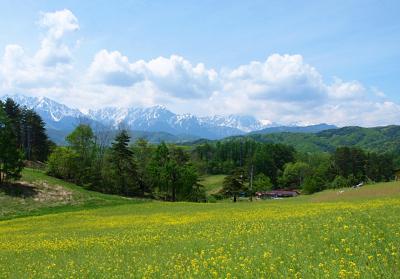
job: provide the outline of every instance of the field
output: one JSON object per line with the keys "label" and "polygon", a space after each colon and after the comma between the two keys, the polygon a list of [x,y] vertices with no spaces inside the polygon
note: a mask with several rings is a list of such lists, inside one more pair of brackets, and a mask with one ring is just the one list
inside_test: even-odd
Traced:
{"label": "field", "polygon": [[348,188],[344,192],[328,191],[315,195],[283,200],[209,204],[152,202],[140,203],[133,201],[123,204],[108,205],[98,208],[90,208],[0,221],[0,276],[10,278],[165,278],[191,278],[361,278],[400,278],[400,183],[387,183],[363,187],[357,190]]}
{"label": "field", "polygon": [[223,188],[222,187],[223,181],[226,176],[227,175],[209,175],[201,178],[200,183],[200,184],[204,186],[205,189],[207,194],[214,194]]}

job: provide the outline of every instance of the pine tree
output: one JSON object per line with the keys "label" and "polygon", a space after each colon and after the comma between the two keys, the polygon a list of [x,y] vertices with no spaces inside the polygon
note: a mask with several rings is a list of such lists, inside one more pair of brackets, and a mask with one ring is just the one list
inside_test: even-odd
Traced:
{"label": "pine tree", "polygon": [[26,160],[39,161],[46,161],[50,152],[50,147],[52,144],[48,137],[46,133],[45,124],[41,117],[37,113],[32,110],[28,109],[23,109],[21,112],[21,121],[20,125],[21,131],[21,145],[24,150]]}
{"label": "pine tree", "polygon": [[127,196],[133,196],[139,194],[139,188],[138,181],[137,168],[134,159],[133,152],[129,148],[130,137],[125,129],[116,136],[115,140],[112,144],[110,151],[108,159],[109,162],[108,167],[111,168],[105,172],[111,176],[108,178],[113,185],[114,189]]}
{"label": "pine tree", "polygon": [[224,194],[228,195],[233,196],[233,202],[237,202],[237,196],[242,192],[246,190],[246,188],[244,182],[244,178],[243,171],[240,169],[236,169],[233,174],[229,175],[224,179],[223,184],[223,189],[221,190]]}
{"label": "pine tree", "polygon": [[15,135],[12,127],[11,122],[6,115],[2,107],[0,107],[0,184],[8,181],[11,179],[16,179],[20,178],[20,173],[23,167],[23,163],[21,153],[17,147]]}

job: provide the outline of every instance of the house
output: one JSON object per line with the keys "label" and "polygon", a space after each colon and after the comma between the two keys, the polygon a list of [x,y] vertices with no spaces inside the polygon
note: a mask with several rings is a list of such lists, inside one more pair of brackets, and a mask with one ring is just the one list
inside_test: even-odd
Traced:
{"label": "house", "polygon": [[395,172],[395,179],[396,181],[400,181],[400,169],[396,169]]}
{"label": "house", "polygon": [[266,191],[260,192],[256,192],[256,197],[262,199],[275,198],[294,197],[298,196],[300,194],[299,191],[295,190],[291,190],[279,189],[277,190]]}

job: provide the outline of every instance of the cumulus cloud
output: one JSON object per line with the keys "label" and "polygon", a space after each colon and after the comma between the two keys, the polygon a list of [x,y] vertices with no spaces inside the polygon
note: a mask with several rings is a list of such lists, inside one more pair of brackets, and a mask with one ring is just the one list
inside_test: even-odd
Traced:
{"label": "cumulus cloud", "polygon": [[94,59],[89,68],[88,73],[89,78],[94,82],[101,83],[112,86],[128,87],[133,85],[144,80],[145,78],[145,66],[143,61],[139,61],[135,63],[130,63],[128,57],[124,56],[118,51],[114,51],[110,52],[106,50],[101,50],[95,55]]}
{"label": "cumulus cloud", "polygon": [[277,100],[293,102],[301,102],[319,99],[324,96],[325,86],[319,73],[312,67],[304,63],[301,55],[285,55],[273,54],[264,62],[254,61],[247,65],[242,65],[228,73],[227,72],[224,90],[231,92],[246,92],[251,98],[262,99]]}
{"label": "cumulus cloud", "polygon": [[212,69],[201,63],[193,63],[181,56],[158,57],[147,61],[142,60],[132,61],[120,51],[99,50],[94,56],[93,60],[84,71],[75,69],[71,41],[68,35],[79,30],[78,20],[70,10],[63,10],[49,13],[42,13],[38,22],[43,31],[40,47],[34,55],[28,55],[22,46],[14,44],[6,46],[0,62],[0,93],[16,92],[50,97],[72,106],[88,109],[111,105],[122,106],[141,106],[164,105],[178,113],[192,113],[200,115],[239,113],[252,115],[266,123],[275,122],[285,124],[293,123],[306,124],[325,122],[340,125],[360,125],[369,126],[399,123],[400,115],[400,105],[389,100],[386,95],[377,88],[368,86],[356,80],[347,81],[335,77],[331,83],[326,82],[321,74],[300,55],[273,54],[264,61],[253,61],[232,69]]}
{"label": "cumulus cloud", "polygon": [[47,33],[47,37],[48,37],[54,40],[60,40],[65,34],[65,33],[79,30],[78,20],[75,16],[70,10],[64,9],[64,10],[53,12],[45,13],[41,13],[41,17],[39,21],[39,25],[43,27],[48,29]]}
{"label": "cumulus cloud", "polygon": [[39,48],[33,56],[27,55],[22,46],[11,44],[5,47],[4,54],[0,63],[0,71],[2,78],[3,89],[17,91],[21,90],[28,91],[33,88],[51,88],[65,86],[70,83],[68,73],[72,71],[72,53],[65,37],[67,33],[75,31],[79,29],[78,20],[68,9],[51,13],[42,13],[38,24],[45,31]]}
{"label": "cumulus cloud", "polygon": [[194,66],[187,60],[180,56],[173,55],[168,58],[163,57],[159,57],[148,62],[141,60],[134,62],[130,62],[128,58],[117,51],[100,50],[95,56],[88,70],[88,77],[94,82],[112,86],[127,87],[132,86],[137,83],[148,82],[152,84],[165,94],[178,98],[189,99],[194,99],[207,97],[218,87],[218,75],[216,71],[212,69],[208,69],[201,63]]}

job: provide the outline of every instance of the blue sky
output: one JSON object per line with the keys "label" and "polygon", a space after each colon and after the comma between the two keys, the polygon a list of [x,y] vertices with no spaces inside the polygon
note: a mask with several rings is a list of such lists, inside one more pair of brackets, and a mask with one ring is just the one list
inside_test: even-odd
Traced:
{"label": "blue sky", "polygon": [[[103,1],[0,1],[0,50],[5,54],[8,45],[20,46],[28,62],[20,63],[21,76],[10,76],[9,67],[3,61],[3,93],[22,93],[34,95],[45,95],[83,109],[113,104],[146,105],[162,104],[179,112],[193,112],[197,114],[231,113],[252,114],[267,121],[309,123],[323,121],[339,124],[375,125],[392,123],[399,119],[400,87],[398,80],[400,60],[400,1]],[[40,24],[44,15],[67,10],[78,27],[69,29],[60,37],[50,39],[51,25]],[[56,69],[45,68],[34,58],[51,53]],[[43,70],[43,74],[25,81],[34,67],[36,73]],[[369,102],[355,108],[349,106],[350,98],[356,107],[361,100]],[[175,69],[166,76],[165,67]],[[205,69],[196,68],[200,62]],[[368,110],[372,112],[369,116],[363,116]],[[359,116],[348,115],[356,111]],[[329,120],[333,114],[337,119]],[[381,115],[388,111],[390,116]],[[167,60],[155,60],[161,57]]]}

